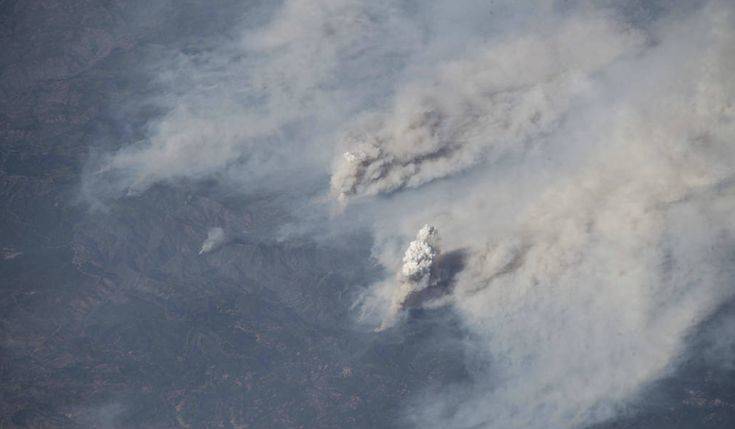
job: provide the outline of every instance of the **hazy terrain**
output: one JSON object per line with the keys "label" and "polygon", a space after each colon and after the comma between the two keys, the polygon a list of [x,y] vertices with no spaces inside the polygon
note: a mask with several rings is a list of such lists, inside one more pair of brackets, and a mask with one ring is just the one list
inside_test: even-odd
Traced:
{"label": "hazy terrain", "polygon": [[[733,4],[722,2],[583,2],[375,1],[327,0],[235,1],[0,0],[0,427],[138,427],[327,428],[360,427],[730,428],[735,426],[735,339],[733,185],[733,87]],[[404,251],[424,223],[437,224],[443,253],[425,274],[439,278],[392,316],[386,316]]]}

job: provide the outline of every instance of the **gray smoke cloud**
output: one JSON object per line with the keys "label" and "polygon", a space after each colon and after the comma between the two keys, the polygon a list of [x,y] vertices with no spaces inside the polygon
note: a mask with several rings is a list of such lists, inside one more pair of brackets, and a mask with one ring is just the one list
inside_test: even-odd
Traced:
{"label": "gray smoke cloud", "polygon": [[152,79],[158,91],[148,99],[138,101],[144,106],[154,105],[165,113],[151,122],[144,138],[105,155],[88,167],[84,191],[90,200],[140,194],[155,184],[214,177],[246,191],[283,190],[322,174],[333,152],[331,147],[322,145],[324,137],[383,90],[387,91],[388,79],[418,45],[419,34],[412,22],[404,20],[400,8],[392,1],[361,2],[346,0],[290,0],[279,6],[250,7],[247,3],[231,13],[243,15],[244,26],[226,38],[201,42],[202,46],[192,52],[160,52],[149,68],[154,71]]}
{"label": "gray smoke cloud", "polygon": [[642,39],[636,32],[601,16],[592,15],[564,21],[553,27],[535,33],[487,44],[478,48],[469,58],[456,59],[437,65],[435,75],[422,81],[411,82],[397,94],[388,111],[369,114],[349,131],[338,146],[348,150],[336,160],[331,181],[332,193],[344,203],[350,197],[378,194],[417,186],[467,169],[481,162],[495,161],[508,153],[528,150],[529,145],[538,144],[557,127],[573,106],[587,95],[595,73],[624,54],[636,54]]}
{"label": "gray smoke cloud", "polygon": [[[572,99],[551,128],[530,138],[532,145],[517,139],[513,154],[500,161],[486,157],[478,161],[482,170],[443,186],[439,184],[388,200],[375,229],[380,239],[376,250],[387,267],[395,266],[392,236],[405,234],[404,228],[429,219],[441,229],[444,250],[466,249],[468,259],[446,304],[451,305],[471,333],[473,358],[481,362],[467,386],[419,396],[407,417],[418,427],[562,428],[582,427],[611,418],[650,382],[671,372],[684,352],[685,336],[731,296],[732,273],[729,260],[735,236],[735,197],[732,186],[735,156],[735,83],[728,76],[735,68],[735,28],[731,3],[711,2],[689,14],[662,19],[641,32],[610,23],[612,33],[599,41],[624,50],[585,81],[584,109],[574,108]],[[377,194],[393,190],[382,170],[370,177],[358,173],[346,196]],[[392,306],[384,283],[378,283],[363,301],[361,318],[369,320]],[[379,149],[352,162],[366,169],[387,150]],[[577,36],[589,40],[600,35],[586,31]],[[617,38],[644,38],[632,43],[619,43]],[[584,14],[566,19],[587,21]],[[440,169],[433,179],[448,176]],[[409,180],[397,187],[420,184]],[[513,50],[532,65],[531,58]],[[483,135],[490,142],[495,133]]]}
{"label": "gray smoke cloud", "polygon": [[[513,429],[581,428],[612,417],[650,383],[674,370],[685,351],[684,339],[721,304],[732,297],[732,250],[735,242],[735,10],[730,1],[664,2],[595,2],[436,0],[423,2],[335,0],[286,0],[240,36],[205,53],[183,54],[162,65],[162,85],[175,95],[164,100],[170,112],[153,123],[144,142],[109,154],[87,177],[94,192],[116,195],[141,192],[156,183],[216,176],[241,188],[304,189],[305,177],[322,178],[323,192],[345,203],[357,198],[336,218],[303,217],[300,231],[329,231],[329,239],[340,239],[339,226],[372,228],[375,241],[374,256],[390,274],[367,289],[354,306],[357,321],[371,327],[392,325],[411,294],[431,284],[431,268],[440,252],[432,237],[440,230],[444,255],[462,248],[467,258],[450,291],[437,304],[450,306],[468,335],[466,342],[470,383],[416,395],[403,414],[409,425],[425,428],[470,427]],[[437,228],[433,233],[412,237],[428,221]],[[712,346],[711,353],[731,348]]]}

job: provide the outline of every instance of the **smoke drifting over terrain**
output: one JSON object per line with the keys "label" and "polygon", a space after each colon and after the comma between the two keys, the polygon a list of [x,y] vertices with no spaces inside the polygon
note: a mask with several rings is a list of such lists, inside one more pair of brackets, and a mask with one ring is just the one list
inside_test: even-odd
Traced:
{"label": "smoke drifting over terrain", "polygon": [[332,177],[332,192],[343,200],[352,196],[371,195],[419,185],[466,169],[480,162],[495,161],[509,152],[521,152],[540,142],[555,129],[576,100],[582,99],[589,88],[591,76],[622,55],[635,53],[641,40],[636,32],[599,17],[585,17],[564,21],[553,27],[535,33],[482,46],[469,58],[454,59],[437,65],[435,75],[428,79],[409,83],[395,97],[389,110],[362,121],[341,142],[349,151],[338,159]]}
{"label": "smoke drifting over terrain", "polygon": [[[303,216],[306,231],[333,228],[339,221],[373,228],[376,259],[385,266],[388,280],[375,282],[356,305],[361,322],[384,328],[393,325],[408,296],[429,286],[441,229],[444,253],[463,249],[467,259],[449,296],[440,300],[455,312],[466,332],[471,382],[416,397],[406,406],[405,419],[417,427],[456,428],[472,427],[541,429],[583,427],[615,417],[649,383],[675,370],[686,336],[733,295],[735,230],[735,9],[732,1],[670,2],[531,2],[428,1],[286,0],[256,31],[249,27],[243,37],[195,60],[183,58],[186,87],[167,82],[178,91],[169,113],[152,126],[147,144],[109,154],[90,181],[92,190],[136,193],[158,182],[216,176],[237,187],[305,190],[309,178],[321,184],[318,197],[328,193],[347,208],[336,220]],[[400,257],[416,230],[428,221],[437,227],[424,227]]]}
{"label": "smoke drifting over terrain", "polygon": [[225,233],[223,229],[219,227],[214,227],[209,229],[207,237],[203,243],[199,252],[200,256],[202,254],[208,253],[215,249],[224,244],[226,238]]}
{"label": "smoke drifting over terrain", "polygon": [[158,71],[153,80],[165,96],[152,96],[141,104],[156,106],[165,113],[150,124],[148,133],[143,140],[104,157],[91,168],[85,190],[91,199],[139,194],[157,183],[186,179],[219,178],[251,191],[282,190],[295,182],[302,184],[323,173],[334,152],[322,143],[334,129],[390,85],[387,79],[418,44],[418,35],[410,21],[402,21],[398,6],[392,1],[300,0],[284,2],[277,10],[253,7],[231,13],[242,15],[243,27],[226,38],[203,42],[203,48],[188,52],[160,53],[152,68]]}

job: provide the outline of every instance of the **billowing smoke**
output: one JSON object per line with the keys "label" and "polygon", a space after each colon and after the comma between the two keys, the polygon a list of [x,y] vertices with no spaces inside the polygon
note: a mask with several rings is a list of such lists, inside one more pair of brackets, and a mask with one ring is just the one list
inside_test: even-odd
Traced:
{"label": "billowing smoke", "polygon": [[285,0],[257,32],[247,28],[239,42],[162,67],[185,76],[172,79],[173,108],[150,128],[144,144],[114,152],[100,166],[111,186],[95,187],[103,193],[141,192],[152,184],[186,178],[238,176],[246,186],[292,188],[305,193],[304,176],[331,177],[331,196],[342,201],[393,193],[389,198],[363,198],[335,219],[308,217],[300,231],[320,230],[339,237],[339,222],[373,229],[376,259],[391,273],[360,296],[355,317],[373,326],[393,326],[414,294],[431,289],[439,252],[434,228],[424,229],[406,251],[405,245],[427,219],[441,231],[443,255],[462,250],[467,257],[442,302],[449,304],[465,330],[470,383],[416,396],[404,416],[418,428],[455,427],[546,429],[579,428],[610,418],[649,383],[674,370],[684,352],[684,339],[732,294],[735,211],[735,4],[722,0],[656,2],[622,1],[528,1],[428,0],[424,2],[336,0]]}
{"label": "billowing smoke", "polygon": [[[420,138],[373,139],[371,144],[359,143],[346,160],[350,167],[337,164],[333,177],[333,192],[339,197],[378,194],[444,177],[474,163],[481,171],[453,180],[393,196],[376,227],[383,262],[393,267],[390,238],[420,219],[431,219],[442,230],[444,250],[467,249],[467,261],[448,300],[472,336],[471,348],[476,369],[468,386],[420,396],[408,417],[419,427],[576,428],[611,418],[648,383],[672,371],[683,352],[685,337],[732,294],[733,270],[730,262],[735,240],[735,83],[729,76],[735,68],[735,18],[731,3],[712,2],[690,14],[662,20],[641,33],[608,23],[609,34],[598,40],[600,52],[610,43],[616,53],[583,80],[578,90],[555,105],[538,98],[528,105],[555,112],[543,131],[524,125],[519,139],[504,139],[503,159],[484,154],[453,170],[420,168],[424,161],[433,162],[434,154],[424,150],[428,132]],[[507,41],[519,62],[513,70],[523,73],[522,64],[535,65],[534,55],[524,56],[520,41],[535,37],[536,28]],[[393,309],[383,298],[385,284],[375,285],[377,298],[363,306],[369,314],[376,302]],[[478,141],[487,142],[505,134],[477,126]],[[528,87],[545,86],[548,74],[539,70]],[[582,29],[588,17],[571,15],[567,25]],[[401,110],[390,110],[388,121],[411,121]],[[394,153],[422,154],[409,160],[405,171]],[[442,114],[419,122],[441,130]],[[550,61],[539,66],[551,73],[567,66]],[[577,35],[589,43],[601,34],[587,30]],[[429,85],[424,90],[444,98],[441,86]],[[439,159],[451,159],[452,150],[439,150]],[[474,115],[458,110],[463,119],[472,123]],[[493,106],[492,97],[476,100]],[[482,75],[465,74],[472,83]],[[508,108],[490,116],[503,118]]]}
{"label": "billowing smoke", "polygon": [[379,331],[391,326],[404,308],[407,299],[412,295],[430,286],[432,281],[432,273],[439,255],[439,237],[437,229],[430,225],[424,225],[419,231],[415,240],[410,243],[403,257],[403,264],[397,276],[397,285],[394,289],[388,314],[378,329]]}
{"label": "billowing smoke", "polygon": [[[166,114],[149,125],[145,138],[104,156],[89,166],[84,191],[91,200],[141,193],[156,183],[187,179],[201,179],[214,176],[229,184],[255,191],[289,188],[294,182],[302,185],[315,175],[321,175],[332,154],[331,146],[322,145],[322,138],[387,86],[392,73],[417,46],[419,37],[413,23],[405,19],[395,2],[383,0],[367,2],[348,0],[288,0],[274,11],[263,11],[276,6],[256,6],[256,2],[243,2],[242,10],[235,10],[246,25],[221,40],[211,40],[192,52],[162,52],[151,68],[161,71],[153,79],[158,89],[150,99],[141,101],[143,106],[156,106]],[[262,15],[273,17],[263,22]]]}
{"label": "billowing smoke", "polygon": [[390,192],[406,187],[415,187],[469,168],[481,162],[495,161],[511,152],[523,152],[531,145],[538,144],[559,126],[561,121],[574,105],[587,95],[595,73],[625,54],[631,55],[638,51],[642,39],[635,31],[598,16],[592,16],[581,19],[571,19],[537,33],[492,43],[477,49],[470,57],[450,61],[438,65],[434,76],[411,83],[397,94],[388,111],[369,114],[357,121],[338,146],[347,150],[336,160],[331,182],[332,193],[344,203],[349,197]]}
{"label": "billowing smoke", "polygon": [[199,252],[200,255],[208,253],[218,248],[224,244],[226,238],[225,231],[220,227],[213,227],[208,230],[207,237],[203,243]]}

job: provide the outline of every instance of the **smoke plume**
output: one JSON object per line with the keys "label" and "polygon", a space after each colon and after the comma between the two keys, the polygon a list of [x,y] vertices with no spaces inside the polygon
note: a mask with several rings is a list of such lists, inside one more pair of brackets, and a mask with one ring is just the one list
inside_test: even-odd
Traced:
{"label": "smoke plume", "polygon": [[[470,111],[455,110],[466,126],[477,132],[476,144],[455,151],[455,138],[443,139],[443,114],[413,115],[393,108],[384,123],[406,121],[428,131],[415,138],[366,137],[371,143],[359,142],[333,174],[332,191],[339,198],[380,194],[451,176],[474,164],[480,170],[464,177],[397,195],[385,202],[384,219],[377,221],[378,249],[386,266],[392,266],[391,236],[420,219],[430,219],[442,230],[444,250],[467,249],[467,262],[448,301],[471,334],[473,381],[466,386],[419,396],[408,418],[418,427],[565,428],[582,427],[611,418],[648,383],[674,371],[688,334],[733,294],[730,285],[735,277],[730,261],[735,240],[735,195],[732,185],[735,174],[735,83],[727,76],[735,67],[735,36],[732,4],[712,1],[691,13],[666,17],[642,30],[609,23],[603,33],[586,25],[588,14],[570,15],[565,24],[581,31],[566,44],[587,59],[602,51],[586,76],[572,61],[535,61],[540,54],[524,54],[525,41],[537,37],[536,28],[504,40],[506,56],[519,59],[512,69],[523,76],[525,65],[535,71],[524,86],[546,88],[556,75],[580,77],[574,91],[555,91],[550,104],[543,97],[527,100],[533,111],[547,109],[550,121],[518,121],[517,133],[479,126]],[[425,164],[479,148],[469,163],[450,164],[461,167],[421,169]],[[492,112],[497,102],[491,97],[474,97],[491,118],[518,118],[508,106]],[[375,297],[363,307],[369,314],[380,301],[393,310],[383,297],[385,285],[375,285]],[[482,62],[488,69],[476,75],[465,72],[468,82],[484,82],[481,76],[499,73],[492,62]],[[425,86],[426,93],[437,92],[442,100],[453,97],[432,83]],[[598,48],[587,52],[575,45],[580,39]],[[600,19],[615,22],[623,18],[610,15]],[[503,156],[492,157],[492,151],[501,149]]]}
{"label": "smoke plume", "polygon": [[[735,6],[731,1],[526,1],[430,0],[426,1],[286,0],[230,41],[205,52],[178,56],[161,67],[167,113],[152,123],[144,142],[109,154],[88,178],[92,191],[104,195],[143,192],[154,183],[215,177],[240,188],[291,190],[316,200],[328,192],[345,207],[340,216],[300,211],[305,204],[293,204],[294,229],[316,240],[341,239],[342,229],[366,228],[373,232],[375,258],[390,274],[365,290],[355,304],[355,319],[370,326],[393,327],[414,294],[431,289],[439,255],[437,230],[441,230],[443,255],[461,251],[464,259],[441,302],[450,306],[462,326],[470,382],[414,395],[404,409],[405,422],[423,428],[569,429],[585,427],[617,416],[651,382],[676,371],[677,362],[686,355],[685,340],[722,303],[733,297],[735,231]],[[201,246],[204,253],[222,241],[214,235]]]}
{"label": "smoke plume", "polygon": [[435,266],[436,260],[439,253],[439,237],[437,229],[430,225],[424,225],[419,231],[415,240],[410,243],[403,257],[403,264],[397,276],[397,284],[394,290],[387,316],[381,324],[379,331],[391,326],[405,306],[406,300],[413,294],[429,287],[432,281],[432,270]]}
{"label": "smoke plume", "polygon": [[213,227],[208,230],[207,237],[203,243],[199,252],[200,255],[208,253],[216,249],[222,245],[225,241],[226,236],[224,230],[219,227]]}
{"label": "smoke plume", "polygon": [[510,152],[527,151],[529,145],[538,144],[557,127],[573,105],[589,93],[590,81],[599,70],[623,55],[636,53],[642,39],[635,31],[600,17],[591,17],[564,21],[556,27],[515,39],[504,40],[481,47],[472,56],[440,64],[431,78],[413,82],[397,94],[387,111],[368,114],[349,130],[338,146],[348,150],[336,160],[331,182],[332,193],[344,202],[350,197],[390,192],[406,187],[415,187],[469,168],[481,162],[493,162]]}

